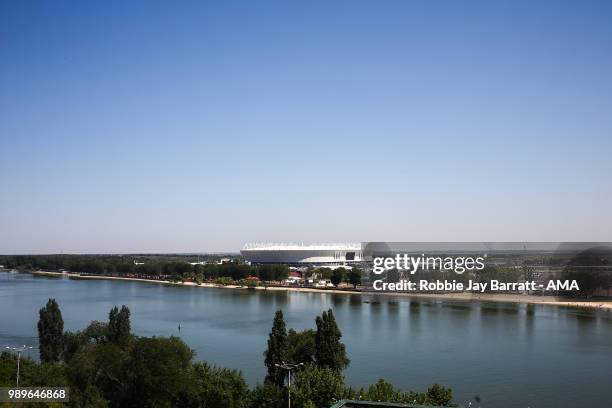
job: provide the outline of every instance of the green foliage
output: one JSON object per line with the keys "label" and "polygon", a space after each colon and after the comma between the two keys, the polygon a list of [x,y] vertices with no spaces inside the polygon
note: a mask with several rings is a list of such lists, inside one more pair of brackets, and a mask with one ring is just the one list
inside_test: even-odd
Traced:
{"label": "green foliage", "polygon": [[120,310],[116,306],[109,312],[109,321],[107,330],[108,334],[108,340],[123,347],[125,347],[130,339],[131,324],[130,323],[130,311],[127,306],[123,305]]}
{"label": "green foliage", "polygon": [[486,266],[482,271],[478,271],[473,274],[479,277],[479,282],[488,282],[494,279],[503,282],[509,283],[514,282],[518,282],[524,273],[522,269],[509,267],[495,266]]}
{"label": "green foliage", "polygon": [[3,350],[0,354],[0,387],[4,387],[15,386],[16,372],[16,367],[17,357],[13,354]]}
{"label": "green foliage", "polygon": [[231,285],[235,284],[234,280],[231,278],[223,276],[215,279],[215,283],[221,285],[228,286],[226,285]]}
{"label": "green foliage", "polygon": [[570,281],[574,280],[578,283],[580,290],[577,292],[570,294],[575,297],[591,297],[598,288],[609,287],[612,283],[610,272],[604,272],[592,269],[570,267],[565,270],[562,275],[562,279]]}
{"label": "green foliage", "polygon": [[355,288],[359,285],[361,284],[362,271],[359,269],[355,267],[352,268],[352,269],[348,271],[347,276],[347,281]]}
{"label": "green foliage", "polygon": [[330,368],[324,368],[318,367],[312,364],[307,364],[297,373],[294,385],[292,385],[292,394],[294,397],[296,407],[301,407],[310,405],[319,408],[327,408],[332,405],[333,401],[340,399],[344,392],[344,381],[342,375],[337,371]]}
{"label": "green foliage", "polygon": [[199,285],[201,285],[203,283],[204,277],[202,273],[198,273],[195,277],[194,281]]}
{"label": "green foliage", "polygon": [[452,403],[452,389],[444,387],[438,384],[435,384],[428,388],[426,395],[427,397],[426,403],[431,405],[446,406],[450,406]]}
{"label": "green foliage", "polygon": [[86,328],[82,333],[85,338],[88,342],[92,342],[98,344],[108,341],[109,333],[109,325],[105,323],[97,321],[92,321]]}
{"label": "green foliage", "polygon": [[263,385],[257,385],[251,394],[251,408],[287,408],[287,393],[284,389],[269,381],[265,381]]}
{"label": "green foliage", "polygon": [[[394,268],[389,270],[384,273],[386,276],[385,282],[399,282],[401,278],[400,273],[397,269]],[[429,274],[428,278],[431,278],[431,274]]]}
{"label": "green foliage", "polygon": [[248,387],[240,372],[223,368],[218,368],[203,362],[193,364],[191,383],[196,391],[197,398],[191,401],[194,406],[209,407],[246,408],[249,406],[250,398]]}
{"label": "green foliage", "polygon": [[285,375],[284,371],[275,365],[277,364],[281,364],[287,360],[288,352],[288,343],[286,327],[284,322],[282,310],[278,310],[275,314],[271,331],[267,343],[268,347],[264,354],[265,358],[264,362],[267,368],[267,375],[266,380],[270,381],[276,385],[281,387],[284,383]]}
{"label": "green foliage", "polygon": [[[3,350],[0,354],[0,387],[16,387],[17,359],[17,355]],[[40,379],[40,375],[32,369],[37,364],[32,359],[24,355],[22,355],[20,363],[21,367],[20,386],[27,386],[37,379]],[[49,363],[54,365],[57,363]]]}
{"label": "green foliage", "polygon": [[610,265],[612,265],[612,251],[610,247],[602,246],[600,247],[594,247],[574,255],[567,263],[564,267],[563,271],[558,279],[562,279],[571,281],[574,280],[578,283],[580,290],[559,293],[565,297],[584,297],[589,298],[597,294],[597,289],[602,288],[608,288],[612,287],[612,274],[610,271]]}
{"label": "green foliage", "polygon": [[377,383],[371,385],[365,390],[361,389],[359,392],[359,397],[365,400],[376,401],[383,401],[399,403],[408,403],[416,401],[418,402],[422,402],[423,398],[419,399],[414,393],[407,393],[394,389],[392,384],[380,378]]}
{"label": "green foliage", "polygon": [[90,385],[82,390],[75,390],[71,389],[70,396],[70,400],[69,407],[79,408],[83,407],[92,408],[106,408],[111,406],[111,402],[105,399],[102,394],[101,390],[94,386]]}
{"label": "green foliage", "polygon": [[281,281],[287,278],[289,274],[289,268],[285,265],[270,264],[272,265],[260,265],[254,267],[254,275],[259,277],[262,281]]}
{"label": "green foliage", "polygon": [[78,406],[77,401],[100,405],[103,401],[118,402],[110,404],[112,406],[126,400],[130,393],[130,384],[125,382],[128,371],[133,368],[127,366],[126,361],[129,354],[114,343],[108,343],[98,344],[92,343],[83,345],[71,358],[66,365],[66,370],[71,386],[71,406]]}
{"label": "green foliage", "polygon": [[[70,381],[72,406],[97,406],[126,407],[149,406],[163,407],[180,406],[179,402],[185,399],[190,388],[184,385],[195,382],[190,379],[193,353],[179,338],[135,338],[130,333],[129,309],[124,306],[120,309],[114,307],[109,314],[109,324],[94,321],[82,332],[66,333],[64,356]],[[149,399],[142,399],[140,395],[147,395]]]}
{"label": "green foliage", "polygon": [[288,362],[295,364],[304,363],[312,363],[315,361],[316,345],[316,332],[311,329],[305,330],[300,332],[290,329],[287,336],[288,346],[288,354],[287,356]]}
{"label": "green foliage", "polygon": [[53,299],[49,299],[45,307],[40,309],[39,314],[40,317],[38,322],[39,344],[40,357],[41,361],[46,362],[59,361],[63,353],[63,318],[58,303]]}
{"label": "green foliage", "polygon": [[[20,363],[20,386],[41,386],[58,387],[67,385],[67,379],[64,374],[65,371],[62,363],[52,362],[41,364],[28,356],[22,355]],[[14,387],[16,383],[17,354],[6,352],[0,353],[0,387]]]}
{"label": "green foliage", "polygon": [[23,355],[20,376],[20,385],[27,383],[36,386],[64,387],[68,381],[64,364],[61,362],[56,362],[41,364],[27,358],[27,364],[23,366]]}
{"label": "green foliage", "polygon": [[136,339],[133,343],[125,364],[124,379],[121,383],[129,385],[129,391],[122,406],[141,407],[173,407],[182,396],[185,386],[190,380],[190,371],[193,352],[183,341],[176,337],[162,338],[149,338],[143,337]]}
{"label": "green foliage", "polygon": [[345,346],[340,340],[342,336],[341,332],[337,325],[335,318],[331,309],[326,312],[323,312],[321,316],[316,318],[316,323],[317,329],[315,339],[315,344],[316,350],[315,354],[316,364],[320,367],[326,367],[341,372],[351,362],[347,356]]}
{"label": "green foliage", "polygon": [[320,279],[331,279],[332,274],[332,270],[331,269],[326,267],[322,267],[317,270],[317,274],[319,275]]}
{"label": "green foliage", "polygon": [[248,288],[255,288],[257,285],[258,287],[258,281],[253,280],[243,279],[238,282],[239,285],[244,286]]}
{"label": "green foliage", "polygon": [[428,389],[427,392],[422,393],[412,391],[406,392],[394,388],[392,384],[380,378],[377,383],[371,385],[366,389],[362,388],[356,392],[347,389],[347,397],[351,399],[356,399],[372,401],[382,401],[396,403],[415,403],[421,405],[446,406],[453,406],[452,399],[452,390],[435,384]]}
{"label": "green foliage", "polygon": [[344,282],[347,273],[347,269],[340,267],[333,270],[331,276],[331,282],[336,286],[338,286],[343,280]]}
{"label": "green foliage", "polygon": [[[0,263],[9,269],[57,271],[61,270],[84,274],[128,276],[168,280],[175,282],[188,280],[200,283],[206,280],[213,281],[218,278],[224,277],[229,279],[233,282],[252,276],[258,277],[264,281],[281,281],[288,276],[288,267],[284,265],[262,265],[254,266],[243,264],[233,261],[229,263],[219,264],[215,263],[191,265],[189,262],[197,261],[197,257],[182,255],[31,255],[14,255],[6,256],[0,255]],[[209,261],[214,261],[217,257],[211,255],[204,258]]]}
{"label": "green foliage", "polygon": [[179,402],[185,400],[192,384],[196,383],[191,361],[194,352],[177,337],[163,338],[143,338],[132,339],[127,350],[112,342],[99,343],[85,342],[67,363],[66,368],[71,386],[71,405],[74,400],[73,406],[104,406],[104,400],[112,407],[169,407],[180,406]]}

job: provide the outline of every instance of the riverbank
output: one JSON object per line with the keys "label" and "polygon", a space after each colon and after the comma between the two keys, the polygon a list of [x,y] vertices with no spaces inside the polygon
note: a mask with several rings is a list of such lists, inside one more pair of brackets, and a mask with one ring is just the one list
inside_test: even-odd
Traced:
{"label": "riverbank", "polygon": [[597,309],[612,311],[612,300],[574,301],[560,300],[553,296],[520,295],[516,294],[459,292],[453,293],[408,293],[386,292],[365,292],[358,290],[329,289],[282,286],[260,286],[250,287],[235,285],[223,285],[211,283],[179,282],[173,282],[166,280],[160,280],[139,278],[96,275],[83,275],[78,273],[64,272],[30,271],[29,273],[42,276],[65,277],[72,279],[85,279],[130,281],[180,286],[191,286],[207,288],[215,288],[241,290],[258,290],[321,293],[344,294],[354,294],[361,295],[370,303],[369,297],[390,296],[417,298],[425,298],[472,302],[491,302],[531,304],[580,308]]}

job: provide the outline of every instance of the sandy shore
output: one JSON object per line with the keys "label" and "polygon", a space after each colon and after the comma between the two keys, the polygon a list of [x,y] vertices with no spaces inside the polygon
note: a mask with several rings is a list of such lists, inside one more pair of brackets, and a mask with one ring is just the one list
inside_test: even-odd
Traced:
{"label": "sandy shore", "polygon": [[[250,289],[257,290],[280,291],[344,294],[356,294],[366,297],[388,296],[421,298],[442,299],[462,301],[476,301],[532,304],[581,308],[588,308],[612,311],[612,300],[578,301],[572,301],[560,300],[553,296],[544,296],[492,293],[477,294],[469,292],[429,294],[425,293],[366,292],[354,290],[325,289],[293,287],[259,286]],[[136,278],[129,278],[109,276],[102,276],[82,275],[77,273],[63,272],[31,271],[30,273],[35,275],[61,277],[65,276],[74,279],[114,280],[125,281],[132,281],[180,286],[192,286],[208,288],[216,288],[246,290],[250,288],[244,286],[207,283],[198,284],[194,282],[172,282],[165,280],[159,280]]]}

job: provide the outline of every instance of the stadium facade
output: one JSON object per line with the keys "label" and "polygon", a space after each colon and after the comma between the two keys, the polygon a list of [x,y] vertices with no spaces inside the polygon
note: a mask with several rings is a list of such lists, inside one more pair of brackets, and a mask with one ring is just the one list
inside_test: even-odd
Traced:
{"label": "stadium facade", "polygon": [[323,244],[289,244],[267,243],[247,243],[240,252],[245,260],[253,264],[284,264],[292,266],[321,266],[348,265],[363,262],[361,243]]}

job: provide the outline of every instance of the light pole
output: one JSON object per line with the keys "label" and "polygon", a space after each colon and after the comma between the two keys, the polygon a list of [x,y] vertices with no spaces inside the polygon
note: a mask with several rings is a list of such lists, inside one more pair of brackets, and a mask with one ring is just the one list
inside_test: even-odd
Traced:
{"label": "light pole", "polygon": [[295,364],[291,364],[283,362],[282,364],[275,364],[275,366],[282,369],[287,371],[288,373],[288,408],[291,408],[291,371],[304,365],[304,363]]}
{"label": "light pole", "polygon": [[33,348],[34,347],[22,345],[24,346],[18,347],[8,347],[7,345],[6,349],[17,352],[18,357],[17,362],[17,368],[16,383],[16,387],[19,387],[20,366],[20,360],[22,352],[28,351],[29,350]]}

